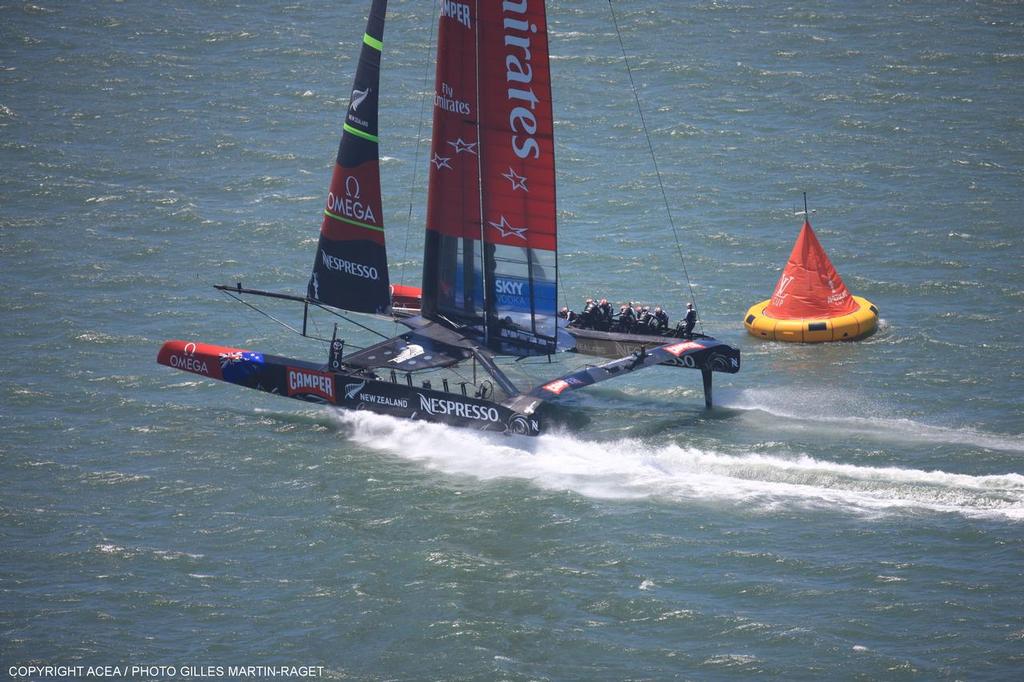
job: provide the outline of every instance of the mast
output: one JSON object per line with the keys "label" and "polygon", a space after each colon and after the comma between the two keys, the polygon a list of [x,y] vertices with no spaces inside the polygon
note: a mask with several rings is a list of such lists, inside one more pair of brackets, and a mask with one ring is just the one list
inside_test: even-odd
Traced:
{"label": "mast", "polygon": [[[480,257],[482,280],[483,306],[483,339],[484,345],[489,345],[490,339],[490,323],[492,303],[489,284],[493,274],[493,268],[488,268],[488,248],[486,244],[484,225],[483,170],[482,163],[483,153],[477,155],[478,190],[480,225],[480,241],[482,245]],[[480,30],[475,33],[476,81],[477,111],[481,110],[480,91]],[[477,139],[481,141],[480,148],[483,149],[483,133],[478,116],[476,123]],[[479,0],[476,0],[475,5],[479,17]]]}

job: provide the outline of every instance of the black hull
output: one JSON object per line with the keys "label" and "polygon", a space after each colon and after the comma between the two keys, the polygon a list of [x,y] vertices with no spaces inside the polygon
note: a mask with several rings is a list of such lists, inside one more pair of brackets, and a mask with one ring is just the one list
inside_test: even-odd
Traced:
{"label": "black hull", "polygon": [[620,358],[662,345],[698,341],[709,347],[707,353],[674,358],[660,364],[669,366],[734,373],[740,370],[740,353],[738,349],[701,334],[693,334],[690,339],[684,339],[674,336],[674,331],[669,331],[662,334],[634,334],[569,327],[564,329],[575,338],[575,352],[598,357],[613,358]]}
{"label": "black hull", "polygon": [[365,410],[397,417],[434,422],[473,429],[538,436],[541,422],[536,415],[517,412],[495,402],[451,392],[411,385],[396,376],[396,381],[382,380],[369,372],[330,372],[321,364],[233,348],[183,341],[167,341],[158,354],[158,363],[210,378],[290,398],[352,410]]}

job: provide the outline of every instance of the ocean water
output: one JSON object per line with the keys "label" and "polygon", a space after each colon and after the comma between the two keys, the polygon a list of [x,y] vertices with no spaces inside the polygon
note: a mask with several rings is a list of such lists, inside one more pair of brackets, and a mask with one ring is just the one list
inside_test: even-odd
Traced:
{"label": "ocean water", "polygon": [[[368,2],[166,3],[37,2],[0,4],[0,662],[0,676],[27,665],[314,666],[323,680],[1016,679],[1024,667],[1024,371],[1019,334],[1024,322],[1024,3],[1012,2],[613,3],[672,212],[664,207],[607,2],[549,2],[558,163],[562,297],[573,306],[590,294],[666,305],[676,318],[689,292],[669,226],[675,223],[705,331],[742,348],[743,371],[716,377],[716,408],[705,412],[696,373],[657,369],[567,397],[556,407],[553,430],[535,440],[506,437],[305,405],[175,372],[154,362],[164,339],[184,338],[315,359],[326,349],[215,293],[210,284],[235,282],[299,294],[305,287]],[[392,0],[385,35],[381,117],[385,213],[394,280],[416,284],[422,245],[434,3]],[[866,342],[821,346],[775,345],[746,336],[741,319],[748,306],[769,296],[797,233],[804,190],[819,237],[849,287],[881,308],[882,328]],[[582,357],[522,368],[539,379],[584,363]],[[302,322],[295,306],[266,304],[266,311],[293,326]],[[315,318],[315,331],[329,336],[331,318]],[[350,329],[353,345],[373,338]]]}

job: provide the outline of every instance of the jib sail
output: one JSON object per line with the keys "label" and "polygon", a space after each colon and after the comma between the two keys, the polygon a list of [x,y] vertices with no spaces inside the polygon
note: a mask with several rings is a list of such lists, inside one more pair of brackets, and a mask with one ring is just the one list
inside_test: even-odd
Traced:
{"label": "jib sail", "polygon": [[492,349],[515,354],[551,353],[555,347],[557,274],[554,148],[548,45],[544,4],[541,0],[506,0],[502,2],[455,2],[441,0],[423,280],[423,314],[430,318],[445,317],[480,335]]}
{"label": "jib sail", "polygon": [[378,89],[386,0],[374,0],[372,5],[326,203],[319,241],[307,294],[308,298],[335,307],[358,312],[386,314],[390,306],[389,282],[381,199],[378,144]]}

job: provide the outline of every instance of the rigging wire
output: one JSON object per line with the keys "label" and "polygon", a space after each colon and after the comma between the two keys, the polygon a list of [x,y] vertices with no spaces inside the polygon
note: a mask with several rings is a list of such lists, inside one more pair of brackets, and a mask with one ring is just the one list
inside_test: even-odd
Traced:
{"label": "rigging wire", "polygon": [[[324,337],[306,334],[255,305],[227,290],[221,290],[224,294],[254,311],[272,320],[281,326],[298,335],[307,338],[329,344],[331,340]],[[344,316],[339,313],[316,302],[310,301],[310,303],[319,308],[337,316],[362,328],[386,339],[389,337]],[[345,344],[358,350],[362,350],[364,348],[351,344]],[[313,323],[317,328],[317,333],[320,333],[319,328],[314,319]]]}
{"label": "rigging wire", "polygon": [[[677,251],[687,283],[690,295],[690,300],[697,308],[693,286],[689,277],[677,229],[672,214],[664,185],[657,162],[656,156],[636,87],[613,5],[612,0],[608,0],[608,4],[632,90],[644,133],[650,153],[666,212],[672,231]],[[702,334],[704,330],[702,323],[698,318]]]}
{"label": "rigging wire", "polygon": [[290,325],[234,294],[229,291],[221,290],[224,294],[260,314],[268,318],[289,330],[297,334],[302,335],[301,331],[296,329]]}
{"label": "rigging wire", "polygon": [[[416,146],[414,156],[413,174],[410,186],[410,193],[403,249],[403,254],[399,274],[399,282],[405,286],[404,274],[407,260],[409,237],[412,227],[413,206],[415,202],[416,186],[419,165],[420,151],[422,144],[422,133],[425,115],[424,110],[428,99],[427,90],[431,63],[430,54],[433,50],[434,44],[434,30],[428,30],[429,36],[427,47],[427,57],[423,60],[425,65],[423,80],[421,87],[422,92],[416,139]],[[436,3],[430,3],[433,7],[430,26],[433,27],[436,22]]]}
{"label": "rigging wire", "polygon": [[374,334],[385,340],[392,338],[372,328],[362,324],[342,314],[336,310],[314,301],[308,301],[313,305],[350,323]]}

